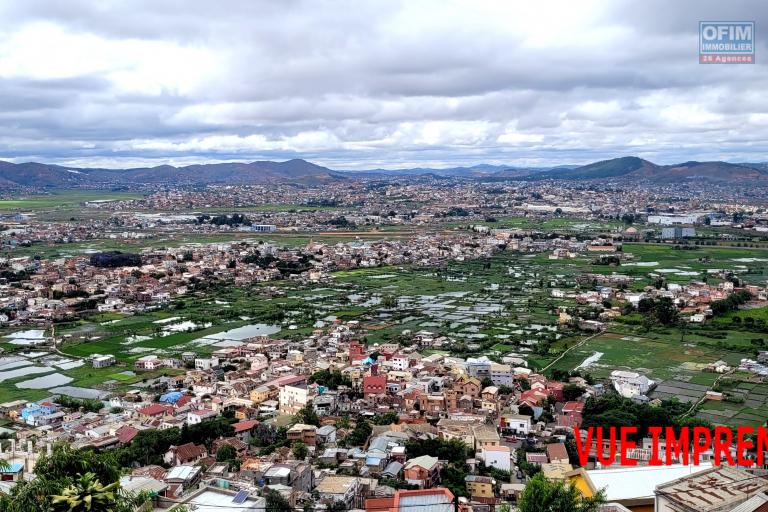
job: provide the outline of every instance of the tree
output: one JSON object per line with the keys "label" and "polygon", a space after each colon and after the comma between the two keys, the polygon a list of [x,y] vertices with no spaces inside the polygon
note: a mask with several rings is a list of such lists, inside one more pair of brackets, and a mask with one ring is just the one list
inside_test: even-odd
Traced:
{"label": "tree", "polygon": [[598,492],[595,496],[588,498],[583,498],[573,483],[567,485],[563,482],[547,480],[540,472],[528,482],[518,504],[518,512],[597,512],[605,500],[603,492]]}
{"label": "tree", "polygon": [[117,481],[105,486],[97,479],[95,473],[89,472],[82,475],[70,486],[64,489],[61,495],[52,496],[51,502],[55,510],[70,512],[112,512],[116,510],[117,500],[116,492],[120,485]]}
{"label": "tree", "polygon": [[309,425],[320,426],[320,421],[318,416],[311,404],[308,404],[299,410],[295,416],[296,423],[301,423]]}
{"label": "tree", "polygon": [[382,307],[388,309],[392,309],[397,307],[398,303],[397,299],[393,296],[389,294],[388,294],[383,297],[382,298],[381,303]]}
{"label": "tree", "polygon": [[398,413],[391,411],[384,414],[374,416],[372,420],[375,425],[388,425],[395,424],[399,423],[400,419]]}
{"label": "tree", "polygon": [[678,317],[678,312],[677,308],[670,297],[662,297],[656,304],[654,310],[655,315],[661,325],[671,325],[677,323]]}
{"label": "tree", "polygon": [[576,400],[584,394],[585,389],[579,385],[573,384],[569,384],[563,387],[563,396],[565,400],[569,401]]}
{"label": "tree", "polygon": [[271,512],[291,512],[292,508],[290,504],[287,499],[283,497],[280,493],[274,490],[269,490],[266,496],[266,509]]}
{"label": "tree", "polygon": [[[88,450],[77,450],[68,445],[57,445],[50,456],[42,455],[36,464],[34,470],[36,477],[33,481],[19,481],[9,495],[0,496],[0,509],[4,512],[36,512],[56,510],[70,510],[68,503],[80,507],[75,496],[82,495],[83,503],[86,503],[85,496],[91,496],[92,512],[131,512],[144,503],[149,497],[144,494],[134,495],[123,492],[115,492],[115,501],[107,508],[93,508],[98,504],[111,503],[107,496],[101,496],[101,493],[116,490],[119,485],[120,469],[112,453],[101,454]],[[58,502],[54,509],[53,496],[66,496]],[[98,500],[94,501],[93,493],[100,496]],[[89,510],[86,508],[72,508],[71,510]]]}
{"label": "tree", "polygon": [[298,460],[304,460],[308,456],[309,450],[306,444],[301,441],[296,441],[292,447],[292,453],[294,457]]}
{"label": "tree", "polygon": [[365,444],[372,432],[372,427],[366,420],[359,420],[355,426],[355,427],[344,439],[346,446],[361,446]]}
{"label": "tree", "polygon": [[236,449],[232,445],[224,444],[217,449],[216,456],[216,462],[228,462],[236,459],[237,455]]}

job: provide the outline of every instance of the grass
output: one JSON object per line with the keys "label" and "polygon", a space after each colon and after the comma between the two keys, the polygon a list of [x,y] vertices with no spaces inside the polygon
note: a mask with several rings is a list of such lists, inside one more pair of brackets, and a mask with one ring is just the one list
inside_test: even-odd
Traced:
{"label": "grass", "polygon": [[67,209],[79,206],[86,201],[103,200],[115,200],[138,199],[143,197],[142,193],[122,192],[94,191],[60,191],[45,195],[34,195],[22,197],[14,199],[0,199],[0,210],[13,211],[30,211],[50,209]]}

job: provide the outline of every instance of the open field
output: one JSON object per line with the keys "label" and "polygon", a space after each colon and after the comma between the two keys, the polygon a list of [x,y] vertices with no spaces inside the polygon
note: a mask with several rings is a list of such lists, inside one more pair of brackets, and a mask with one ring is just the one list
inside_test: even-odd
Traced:
{"label": "open field", "polygon": [[50,209],[69,209],[79,207],[84,201],[104,200],[139,199],[144,196],[141,193],[129,192],[90,191],[61,191],[46,195],[37,195],[13,199],[0,199],[0,211],[30,211]]}

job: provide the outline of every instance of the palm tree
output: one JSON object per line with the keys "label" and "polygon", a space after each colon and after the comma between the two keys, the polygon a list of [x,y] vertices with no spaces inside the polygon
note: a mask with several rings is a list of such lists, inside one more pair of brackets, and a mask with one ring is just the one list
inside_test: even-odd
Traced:
{"label": "palm tree", "polygon": [[11,465],[9,462],[3,459],[0,459],[0,471],[6,471],[10,469]]}
{"label": "palm tree", "polygon": [[89,472],[79,476],[71,486],[63,490],[62,494],[53,497],[51,502],[56,510],[71,512],[112,512],[116,509],[118,497],[116,492],[119,487],[119,482],[114,482],[106,486],[102,485],[94,473]]}

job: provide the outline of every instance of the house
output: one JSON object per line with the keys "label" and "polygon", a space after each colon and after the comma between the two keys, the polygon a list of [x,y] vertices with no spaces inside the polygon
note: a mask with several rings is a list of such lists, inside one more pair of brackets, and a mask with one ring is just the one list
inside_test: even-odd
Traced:
{"label": "house", "polygon": [[473,475],[467,475],[465,478],[465,482],[467,490],[473,501],[478,501],[482,503],[495,503],[495,494],[494,489],[496,482],[493,478],[487,476]]}
{"label": "house", "polygon": [[[577,468],[565,474],[567,481],[575,485],[584,498],[594,496],[599,490],[603,490],[605,498],[608,502],[616,502],[634,511],[659,511],[654,508],[655,489],[677,479],[692,475],[706,469],[712,468],[711,463],[701,463],[697,466],[680,464],[656,466],[639,466],[628,467],[588,470]],[[678,511],[691,510],[683,508]]]}
{"label": "house", "polygon": [[139,415],[139,419],[143,422],[150,420],[154,418],[158,418],[173,412],[173,407],[160,404],[151,404],[151,405],[140,408],[136,411]]}
{"label": "house", "polygon": [[164,479],[165,483],[179,485],[184,489],[188,489],[196,485],[200,482],[202,473],[202,467],[189,465],[176,465],[169,470]]}
{"label": "house", "polygon": [[492,446],[483,448],[481,454],[484,462],[486,466],[495,468],[504,471],[511,471],[512,464],[511,463],[511,449],[507,446],[503,446]]}
{"label": "house", "polygon": [[355,497],[359,494],[361,486],[360,478],[352,476],[330,475],[321,480],[318,484],[314,491],[318,494],[321,502],[325,502],[331,504],[337,503],[343,505],[347,508],[353,508]]}
{"label": "house", "polygon": [[287,438],[290,443],[300,441],[309,446],[315,446],[317,435],[317,427],[313,425],[309,425],[298,423],[290,427],[287,431]]}
{"label": "house", "polygon": [[24,464],[20,463],[11,463],[7,467],[0,469],[0,481],[5,482],[17,482],[21,481],[24,477]]}
{"label": "house", "polygon": [[256,420],[243,420],[232,425],[234,432],[235,436],[245,442],[249,442],[252,436],[252,432],[257,428],[260,422]]}
{"label": "house", "polygon": [[364,398],[368,398],[372,395],[385,393],[387,386],[387,375],[368,375],[363,378],[363,390]]}
{"label": "house", "polygon": [[[655,491],[655,512],[713,512],[741,510],[737,506],[746,502],[759,493],[768,492],[768,480],[761,478],[756,478],[752,473],[726,466],[721,466],[702,471],[656,486]],[[766,510],[762,507],[753,510]]]}
{"label": "house", "polygon": [[381,476],[384,477],[394,479],[398,479],[403,470],[403,464],[394,460],[389,463],[381,473]]}
{"label": "house", "polygon": [[316,432],[317,441],[323,444],[336,443],[336,427],[332,425],[325,425],[325,426],[318,428]]}
{"label": "house", "polygon": [[294,491],[305,492],[309,492],[312,488],[314,484],[313,473],[311,465],[300,461],[287,461],[282,463],[270,466],[263,474],[263,478],[266,485],[272,487],[279,485],[283,485],[291,487]]}
{"label": "house", "polygon": [[218,414],[214,411],[209,409],[200,409],[187,412],[187,418],[186,420],[188,425],[194,425],[202,423],[204,421],[215,418]]}
{"label": "house", "polygon": [[190,442],[179,446],[170,446],[163,459],[167,464],[177,466],[183,464],[192,464],[207,456],[207,452],[204,446],[195,444]]}
{"label": "house", "polygon": [[49,423],[49,419],[45,419],[58,412],[58,405],[46,401],[37,403],[31,402],[26,405],[21,411],[21,417],[24,422],[32,426],[41,426]]}
{"label": "house", "polygon": [[304,383],[300,384],[284,385],[279,388],[279,394],[280,414],[285,415],[295,415],[310,402],[312,397],[314,396],[314,392]]}
{"label": "house", "polygon": [[615,370],[611,372],[610,379],[616,391],[623,396],[627,398],[632,398],[646,394],[653,386],[654,382],[643,375],[635,372],[619,370]]}
{"label": "house", "polygon": [[529,464],[540,465],[548,462],[548,457],[546,453],[536,452],[526,452],[526,460]]}
{"label": "house", "polygon": [[163,365],[163,360],[156,355],[147,355],[141,357],[136,360],[134,365],[136,370],[155,370],[161,368]]}
{"label": "house", "polygon": [[267,508],[265,497],[252,496],[246,489],[240,492],[205,486],[200,490],[190,495],[185,497],[182,503],[189,510],[194,510],[198,512],[223,512],[229,510],[240,512],[266,512]]}
{"label": "house", "polygon": [[503,414],[500,418],[500,422],[499,427],[503,433],[507,434],[512,433],[510,434],[527,435],[531,430],[531,416],[512,414]]}
{"label": "house", "polygon": [[125,475],[120,478],[120,488],[126,492],[139,494],[143,492],[155,497],[162,497],[166,496],[169,488],[169,484],[151,477],[130,475]]}
{"label": "house", "polygon": [[105,368],[114,365],[116,361],[114,355],[102,355],[95,354],[91,356],[92,368]]}
{"label": "house", "polygon": [[366,512],[408,512],[416,510],[422,510],[430,512],[455,512],[455,498],[452,492],[445,488],[435,488],[433,489],[405,490],[397,490],[393,497],[381,498],[370,498],[366,500],[365,505]]}
{"label": "house", "polygon": [[550,463],[563,464],[569,464],[569,458],[565,444],[561,443],[546,444],[546,450],[548,458]]}
{"label": "house", "polygon": [[496,428],[492,426],[483,424],[484,425],[477,425],[472,428],[472,431],[475,441],[474,449],[478,451],[486,447],[499,446],[501,440]]}
{"label": "house", "polygon": [[117,434],[118,441],[121,445],[125,445],[131,442],[136,436],[139,432],[139,430],[129,425],[124,425],[115,432],[116,436]]}
{"label": "house", "polygon": [[423,455],[407,461],[404,467],[404,477],[407,483],[413,485],[417,485],[421,488],[430,488],[437,484],[439,480],[439,474],[440,468],[438,458],[427,455]]}

